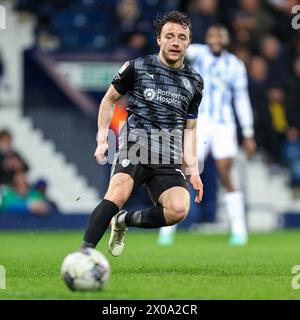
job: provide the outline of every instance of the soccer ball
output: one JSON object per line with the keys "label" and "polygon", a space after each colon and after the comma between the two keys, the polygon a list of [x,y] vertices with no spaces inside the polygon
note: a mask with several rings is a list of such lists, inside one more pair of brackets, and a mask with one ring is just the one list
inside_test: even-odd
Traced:
{"label": "soccer ball", "polygon": [[80,251],[72,253],[66,256],[62,264],[61,270],[61,274],[66,284],[70,290],[75,291],[75,290],[82,291],[90,291],[101,290],[105,284],[108,280],[110,275],[110,266],[108,261],[104,255],[98,251],[91,248],[87,248]]}

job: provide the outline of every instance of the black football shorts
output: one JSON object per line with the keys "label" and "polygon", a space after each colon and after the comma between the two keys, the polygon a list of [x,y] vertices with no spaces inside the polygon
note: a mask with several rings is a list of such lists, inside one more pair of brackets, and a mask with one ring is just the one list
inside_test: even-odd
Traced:
{"label": "black football shorts", "polygon": [[143,182],[146,186],[151,199],[155,205],[156,205],[161,194],[168,189],[177,186],[182,187],[188,190],[188,183],[186,178],[182,171],[179,164],[144,164],[140,163],[136,164],[132,164],[128,159],[119,160],[117,154],[111,169],[111,177],[117,173],[121,172],[130,175],[134,181],[133,193]]}

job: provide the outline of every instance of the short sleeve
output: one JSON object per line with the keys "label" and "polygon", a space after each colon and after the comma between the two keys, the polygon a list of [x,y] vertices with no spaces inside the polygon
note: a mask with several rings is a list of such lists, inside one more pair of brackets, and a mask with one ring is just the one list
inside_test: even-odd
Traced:
{"label": "short sleeve", "polygon": [[119,69],[117,74],[114,78],[112,82],[112,84],[118,93],[122,95],[126,94],[129,91],[133,88],[134,80],[135,76],[134,65],[134,60],[132,60],[124,63],[122,67]]}
{"label": "short sleeve", "polygon": [[193,98],[189,105],[187,118],[190,119],[197,119],[198,115],[198,110],[202,99],[203,85],[203,79],[197,81],[197,83],[195,93]]}

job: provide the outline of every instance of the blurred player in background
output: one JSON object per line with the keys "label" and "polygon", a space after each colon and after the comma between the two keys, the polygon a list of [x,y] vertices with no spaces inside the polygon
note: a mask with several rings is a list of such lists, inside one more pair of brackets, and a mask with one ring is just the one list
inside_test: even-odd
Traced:
{"label": "blurred player in background", "polygon": [[[208,29],[206,36],[207,45],[193,44],[188,48],[186,57],[192,64],[196,71],[203,75],[205,84],[203,99],[199,107],[197,138],[199,143],[198,152],[200,162],[210,151],[215,161],[218,174],[221,184],[225,189],[224,203],[228,214],[231,230],[230,245],[243,245],[247,243],[248,239],[245,211],[245,204],[242,192],[236,189],[230,173],[234,160],[238,152],[238,147],[235,118],[232,104],[233,100],[243,137],[243,146],[249,159],[254,155],[256,147],[254,138],[253,117],[248,91],[248,86],[246,69],[242,61],[225,49],[229,43],[229,35],[227,29],[221,25],[215,24]],[[172,244],[174,238],[176,227],[167,227],[160,229],[159,242],[162,246]]]}
{"label": "blurred player in background", "polygon": [[[115,103],[125,94],[129,93],[128,117],[119,137],[119,148],[112,167],[111,177],[108,189],[103,201],[96,207],[90,217],[81,248],[96,247],[110,223],[112,228],[109,243],[109,251],[114,256],[120,256],[124,246],[124,238],[127,227],[150,228],[158,228],[169,225],[173,225],[184,219],[189,211],[190,199],[187,180],[181,169],[182,161],[187,172],[190,176],[190,181],[197,194],[195,201],[200,202],[202,198],[203,189],[199,174],[196,150],[196,129],[199,104],[202,98],[203,81],[200,75],[184,62],[185,53],[191,42],[191,25],[189,19],[185,14],[176,11],[165,15],[156,21],[156,30],[157,42],[160,48],[159,53],[127,62],[123,65],[109,88],[100,105],[98,124],[97,148],[95,152],[95,157],[100,164],[105,161],[108,148],[107,137],[109,126],[113,115]],[[131,212],[121,210],[134,190],[145,182],[154,204],[152,208]],[[136,159],[129,154],[134,148],[141,153],[146,149],[150,151],[146,158],[136,163]],[[162,139],[152,140],[153,130],[160,131],[170,144],[165,146]],[[169,162],[165,162],[167,149],[165,147],[169,147],[170,155]],[[179,136],[176,140],[171,132],[175,129]],[[146,139],[140,134],[141,130],[146,133]],[[183,137],[189,143],[183,145]]]}

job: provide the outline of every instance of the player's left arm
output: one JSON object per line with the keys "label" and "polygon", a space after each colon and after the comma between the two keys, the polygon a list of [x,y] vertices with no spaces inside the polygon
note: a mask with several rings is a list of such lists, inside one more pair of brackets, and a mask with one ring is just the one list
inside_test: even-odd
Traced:
{"label": "player's left arm", "polygon": [[198,203],[202,200],[203,192],[203,186],[200,178],[198,166],[197,141],[197,127],[198,109],[202,99],[203,85],[203,81],[201,77],[195,81],[195,90],[193,98],[190,103],[187,112],[187,118],[184,135],[183,156],[183,170],[185,170],[185,173],[190,176],[190,182],[197,193],[195,200],[196,203]]}
{"label": "player's left arm", "polygon": [[242,61],[238,61],[236,65],[236,69],[234,82],[233,89],[233,95],[236,108],[236,111],[240,125],[241,125],[243,138],[243,146],[249,159],[252,158],[256,150],[256,145],[254,137],[253,114],[250,100],[248,92],[248,88],[247,71]]}
{"label": "player's left arm", "polygon": [[200,178],[198,166],[197,153],[197,119],[188,119],[186,123],[186,127],[184,133],[183,159],[183,169],[186,175],[190,176],[190,182],[197,193],[195,200],[196,204],[201,202],[203,194],[203,185]]}

